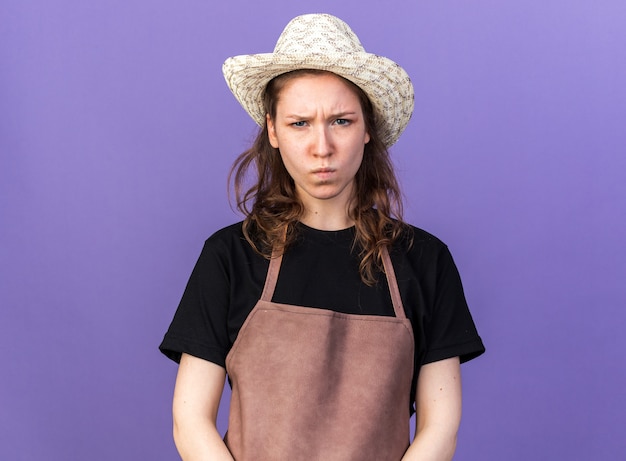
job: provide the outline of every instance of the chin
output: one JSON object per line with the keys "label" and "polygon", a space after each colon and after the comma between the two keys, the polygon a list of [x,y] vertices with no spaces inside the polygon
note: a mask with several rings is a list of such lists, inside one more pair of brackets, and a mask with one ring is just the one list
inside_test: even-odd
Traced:
{"label": "chin", "polygon": [[322,201],[331,200],[337,198],[346,193],[346,187],[341,187],[335,183],[329,182],[320,182],[309,188],[305,193],[310,197],[315,200],[324,200]]}

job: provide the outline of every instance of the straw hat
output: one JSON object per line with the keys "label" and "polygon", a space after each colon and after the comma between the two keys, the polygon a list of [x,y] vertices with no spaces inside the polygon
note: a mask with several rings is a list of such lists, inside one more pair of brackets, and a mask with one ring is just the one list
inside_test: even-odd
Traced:
{"label": "straw hat", "polygon": [[326,14],[307,14],[295,18],[289,22],[278,39],[273,53],[235,56],[227,59],[223,66],[223,74],[230,89],[242,106],[258,125],[263,126],[266,114],[263,105],[264,90],[271,79],[281,74],[300,69],[314,69],[330,71],[353,82],[367,94],[375,110],[379,136],[387,147],[393,145],[406,127],[412,114],[414,105],[414,90],[408,74],[397,64],[390,59],[366,52],[355,34],[346,23],[336,17]]}

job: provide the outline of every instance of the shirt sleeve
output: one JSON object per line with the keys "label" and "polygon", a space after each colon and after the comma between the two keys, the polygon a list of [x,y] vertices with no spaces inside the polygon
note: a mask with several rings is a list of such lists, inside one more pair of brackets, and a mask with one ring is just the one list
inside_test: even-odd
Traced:
{"label": "shirt sleeve", "polygon": [[178,308],[159,348],[161,352],[174,361],[179,362],[183,352],[212,362],[224,367],[225,359],[229,349],[229,340],[227,327],[229,302],[230,283],[228,265],[228,258],[223,254],[224,250],[220,246],[220,242],[210,239],[206,241],[188,282]]}
{"label": "shirt sleeve", "polygon": [[481,355],[486,350],[478,333],[467,304],[458,270],[446,245],[442,245],[437,253],[436,266],[431,309],[425,326],[426,344],[426,353],[422,363],[428,363],[459,356],[462,363]]}

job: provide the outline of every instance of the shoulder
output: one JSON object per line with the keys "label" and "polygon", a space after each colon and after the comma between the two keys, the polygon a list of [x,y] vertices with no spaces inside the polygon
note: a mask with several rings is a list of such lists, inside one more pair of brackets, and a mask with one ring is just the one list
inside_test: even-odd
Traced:
{"label": "shoulder", "polygon": [[206,239],[204,246],[205,250],[212,251],[226,250],[230,248],[241,246],[247,243],[242,228],[242,221],[238,222],[222,228],[216,231]]}
{"label": "shoulder", "polygon": [[416,253],[421,255],[425,254],[437,254],[448,251],[447,245],[444,242],[434,235],[422,229],[407,223],[403,232],[394,245],[394,250],[403,252],[404,253]]}
{"label": "shoulder", "polygon": [[213,243],[229,241],[235,238],[235,239],[244,238],[243,235],[242,226],[243,222],[239,220],[239,222],[229,225],[218,230],[213,233],[206,241],[210,243]]}
{"label": "shoulder", "polygon": [[436,246],[445,246],[445,243],[441,241],[438,237],[421,228],[408,224],[407,225],[410,234],[413,238],[415,242],[422,244],[426,244]]}
{"label": "shoulder", "polygon": [[241,248],[247,243],[242,231],[242,223],[239,222],[220,229],[216,231],[206,239],[200,257],[200,261],[205,261],[215,259],[226,262],[230,259],[231,255],[237,248]]}
{"label": "shoulder", "polygon": [[254,249],[246,239],[242,227],[243,222],[241,221],[219,229],[216,231],[205,241],[201,258],[221,261],[223,265],[230,266],[240,263],[247,263],[255,261],[260,258],[263,259]]}
{"label": "shoulder", "polygon": [[409,277],[409,275],[429,278],[436,277],[450,268],[455,266],[453,258],[446,244],[436,236],[420,228],[408,224],[402,235],[394,244],[390,253],[392,260],[397,267],[400,274]]}

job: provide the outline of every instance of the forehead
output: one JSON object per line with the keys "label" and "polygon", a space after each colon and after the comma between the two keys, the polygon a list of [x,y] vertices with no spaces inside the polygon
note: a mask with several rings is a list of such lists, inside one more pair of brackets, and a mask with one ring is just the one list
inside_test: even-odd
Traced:
{"label": "forehead", "polygon": [[328,72],[303,72],[296,75],[289,76],[280,84],[276,94],[278,106],[285,104],[319,104],[346,105],[361,104],[359,90],[354,84],[335,74]]}

